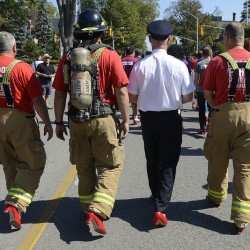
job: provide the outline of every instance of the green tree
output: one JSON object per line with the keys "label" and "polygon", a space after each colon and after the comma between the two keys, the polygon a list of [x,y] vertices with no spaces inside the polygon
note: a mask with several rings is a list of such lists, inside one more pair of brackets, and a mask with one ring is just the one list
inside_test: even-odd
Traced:
{"label": "green tree", "polygon": [[[243,11],[241,13],[241,17],[242,19],[246,19],[246,18],[247,8],[248,10],[248,16],[249,14],[250,2],[249,1],[245,1],[243,4]],[[247,2],[248,4],[248,9],[247,6]]]}
{"label": "green tree", "polygon": [[[155,19],[159,14],[158,10],[159,6],[158,0],[105,0],[99,0],[93,1],[87,0],[79,1],[80,11],[81,11],[87,8],[93,8],[99,10],[101,14],[107,22],[109,26],[112,26],[114,34],[115,48],[119,49],[123,49],[129,44],[133,45],[140,48],[146,48],[145,40],[146,36],[146,28],[147,24]],[[124,36],[125,41],[124,43],[120,43],[118,38],[121,36]],[[112,44],[111,38],[106,38],[105,43]],[[124,27],[124,30],[119,28]]]}
{"label": "green tree", "polygon": [[13,34],[15,34],[21,25],[22,26],[27,25],[28,18],[28,13],[27,2],[24,0],[14,1],[16,0],[10,0],[6,1],[1,1],[0,4],[0,29],[9,32]]}
{"label": "green tree", "polygon": [[178,0],[178,1],[170,3],[170,7],[165,10],[165,18],[169,20],[170,22],[174,24],[175,28],[175,34],[180,37],[182,44],[189,53],[193,53],[196,48],[196,42],[197,30],[196,23],[198,18],[199,29],[202,25],[206,25],[204,27],[205,34],[201,36],[201,35],[198,36],[199,44],[199,49],[209,44],[209,45],[214,46],[214,42],[220,31],[220,30],[215,27],[211,19],[212,15],[218,15],[221,11],[216,7],[213,13],[201,13],[202,6],[199,0]]}
{"label": "green tree", "polygon": [[48,15],[48,11],[47,2],[46,0],[42,0],[37,10],[38,14],[36,22],[36,38],[37,36],[39,46],[41,47],[44,53],[48,53],[48,48],[49,48],[51,43],[53,43],[53,29],[50,17]]}
{"label": "green tree", "polygon": [[23,43],[22,48],[23,53],[29,58],[29,61],[34,61],[35,59],[35,55],[37,54],[41,54],[42,50],[40,46],[34,42],[32,38],[31,38],[27,40],[25,40],[27,41]]}

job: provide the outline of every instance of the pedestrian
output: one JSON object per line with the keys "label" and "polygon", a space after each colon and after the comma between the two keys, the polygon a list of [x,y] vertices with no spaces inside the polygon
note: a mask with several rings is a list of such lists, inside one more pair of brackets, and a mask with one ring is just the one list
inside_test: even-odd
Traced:
{"label": "pedestrian", "polygon": [[244,48],[249,51],[250,51],[250,38],[245,38],[244,44]]}
{"label": "pedestrian", "polygon": [[0,34],[0,161],[3,165],[8,193],[5,199],[5,213],[9,213],[10,219],[9,223],[17,229],[21,229],[21,213],[25,213],[31,202],[39,183],[44,170],[46,160],[46,156],[43,143],[40,138],[40,134],[35,115],[34,108],[44,123],[44,135],[48,134],[48,141],[52,138],[53,132],[47,109],[44,100],[41,95],[42,93],[42,88],[31,66],[24,62],[15,60],[16,52],[17,52],[15,39],[13,35],[7,32],[1,31]]}
{"label": "pedestrian", "polygon": [[[129,101],[127,89],[128,79],[122,65],[119,55],[108,47],[103,44],[101,39],[105,31],[108,27],[98,11],[91,9],[87,9],[79,15],[77,23],[78,27],[74,29],[73,34],[75,38],[81,42],[80,46],[83,47],[90,44],[89,49],[93,50],[91,56],[97,61],[99,74],[97,84],[97,93],[93,91],[93,100],[95,100],[93,108],[79,109],[73,105],[73,94],[71,90],[70,94],[69,109],[70,155],[71,163],[76,165],[79,181],[78,191],[82,209],[87,215],[87,224],[93,223],[95,231],[105,235],[107,232],[102,221],[109,219],[114,205],[120,176],[122,172],[124,161],[124,147],[117,132],[117,128],[123,130],[123,139],[127,136],[129,128]],[[67,83],[65,74],[68,70],[64,71],[62,66],[65,66],[65,57],[60,61],[53,85],[55,89],[55,102],[56,134],[59,139],[64,140],[64,136],[67,132],[63,120],[63,116],[66,102],[67,92],[72,89],[73,81]],[[115,104],[116,100],[122,117],[122,123],[116,125],[117,121],[110,111],[109,107]],[[107,108],[104,116],[101,112],[95,113],[95,106]],[[76,120],[82,113],[86,118],[80,120]],[[74,50],[70,53],[73,57]],[[102,106],[97,106],[99,101]],[[77,51],[81,51],[79,46]]]}
{"label": "pedestrian", "polygon": [[171,40],[170,36],[174,29],[170,22],[163,20],[156,20],[147,25],[147,30],[149,33],[149,38],[152,48],[152,53],[135,64],[130,74],[128,90],[131,102],[138,102],[138,106],[141,117],[142,134],[144,142],[144,146],[147,163],[147,171],[150,188],[155,207],[154,220],[154,225],[165,226],[168,221],[165,213],[170,201],[174,184],[176,169],[180,154],[182,139],[182,119],[178,112],[183,103],[192,101],[192,95],[195,88],[186,66],[183,62],[167,54],[167,49]]}
{"label": "pedestrian", "polygon": [[38,65],[36,69],[36,74],[37,74],[43,89],[43,96],[46,103],[46,105],[48,109],[52,109],[52,108],[49,104],[49,103],[48,99],[52,92],[52,79],[54,78],[55,74],[55,70],[53,65],[51,64],[50,63],[50,59],[52,58],[49,54],[45,54],[43,57],[43,62]]}
{"label": "pedestrian", "polygon": [[135,51],[135,58],[139,60],[142,59],[142,50],[138,48],[136,48]]}
{"label": "pedestrian", "polygon": [[231,218],[234,222],[239,233],[245,228],[250,221],[250,146],[249,142],[250,134],[250,98],[249,64],[250,52],[244,49],[244,28],[241,23],[235,22],[230,22],[225,26],[223,37],[223,44],[226,52],[219,55],[213,58],[208,65],[202,77],[202,84],[204,91],[204,96],[212,108],[208,134],[204,146],[204,150],[205,156],[208,161],[208,174],[207,178],[208,186],[208,198],[214,205],[218,206],[227,199],[228,185],[228,169],[229,159],[232,158],[234,171],[232,197]]}
{"label": "pedestrian", "polygon": [[42,58],[40,54],[38,54],[36,55],[36,59],[33,63],[32,61],[31,67],[32,67],[35,72],[37,68],[37,66],[41,63],[43,63]]}
{"label": "pedestrian", "polygon": [[[126,56],[122,58],[122,62],[123,66],[128,78],[129,78],[130,73],[134,65],[134,64],[139,60],[135,58],[135,47],[131,45],[128,45],[126,48]],[[132,117],[134,124],[136,124],[140,122],[139,113],[138,108],[136,103],[131,103],[132,111]]]}
{"label": "pedestrian", "polygon": [[185,56],[184,49],[181,45],[175,44],[171,44],[168,48],[167,54],[171,55],[180,60],[187,66],[190,76],[191,74],[191,68],[188,61],[186,60]]}
{"label": "pedestrian", "polygon": [[204,59],[198,62],[197,62],[194,73],[194,80],[196,87],[196,92],[198,103],[199,111],[198,109],[199,115],[199,121],[200,129],[198,130],[198,134],[206,134],[207,130],[206,125],[207,121],[206,116],[206,100],[205,100],[202,86],[200,84],[200,80],[208,64],[211,60],[212,56],[212,52],[211,48],[207,47],[205,47],[202,52],[202,56]]}

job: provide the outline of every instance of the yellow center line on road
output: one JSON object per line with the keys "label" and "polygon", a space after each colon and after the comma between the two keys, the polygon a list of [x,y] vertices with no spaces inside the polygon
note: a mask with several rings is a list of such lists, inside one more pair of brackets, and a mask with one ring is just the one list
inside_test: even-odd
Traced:
{"label": "yellow center line on road", "polygon": [[19,250],[29,250],[33,249],[39,239],[43,233],[47,225],[57,208],[61,200],[64,196],[69,187],[73,180],[76,175],[76,169],[75,165],[72,165],[64,179],[60,184],[57,189],[48,202],[48,204],[43,211],[37,221],[31,228],[17,248]]}

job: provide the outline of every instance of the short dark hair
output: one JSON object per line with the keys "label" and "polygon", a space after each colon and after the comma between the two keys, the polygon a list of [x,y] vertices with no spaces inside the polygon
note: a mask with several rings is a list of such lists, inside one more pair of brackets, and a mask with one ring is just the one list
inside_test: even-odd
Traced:
{"label": "short dark hair", "polygon": [[205,57],[208,57],[212,55],[212,49],[209,47],[204,47],[202,51],[202,55]]}
{"label": "short dark hair", "polygon": [[169,46],[167,50],[167,53],[172,56],[178,59],[183,60],[184,58],[184,50],[182,46],[177,44],[173,44]]}
{"label": "short dark hair", "polygon": [[135,47],[131,45],[129,45],[128,47],[127,45],[126,51],[126,55],[130,55],[130,54],[134,53],[135,49]]}
{"label": "short dark hair", "polygon": [[250,51],[250,38],[246,38],[244,42],[244,48],[249,51]]}
{"label": "short dark hair", "polygon": [[224,34],[229,36],[234,42],[243,42],[244,40],[244,36],[245,36],[244,32],[244,28],[241,23],[237,22],[231,22],[226,25],[224,32]]}

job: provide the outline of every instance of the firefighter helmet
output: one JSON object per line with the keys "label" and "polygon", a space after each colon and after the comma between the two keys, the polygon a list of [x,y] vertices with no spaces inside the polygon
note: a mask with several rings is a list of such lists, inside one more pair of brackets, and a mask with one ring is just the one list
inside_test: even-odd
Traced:
{"label": "firefighter helmet", "polygon": [[74,37],[78,40],[86,40],[100,36],[104,31],[108,29],[108,26],[107,26],[105,21],[99,12],[93,9],[87,9],[81,13],[78,18],[76,26],[73,32]]}

